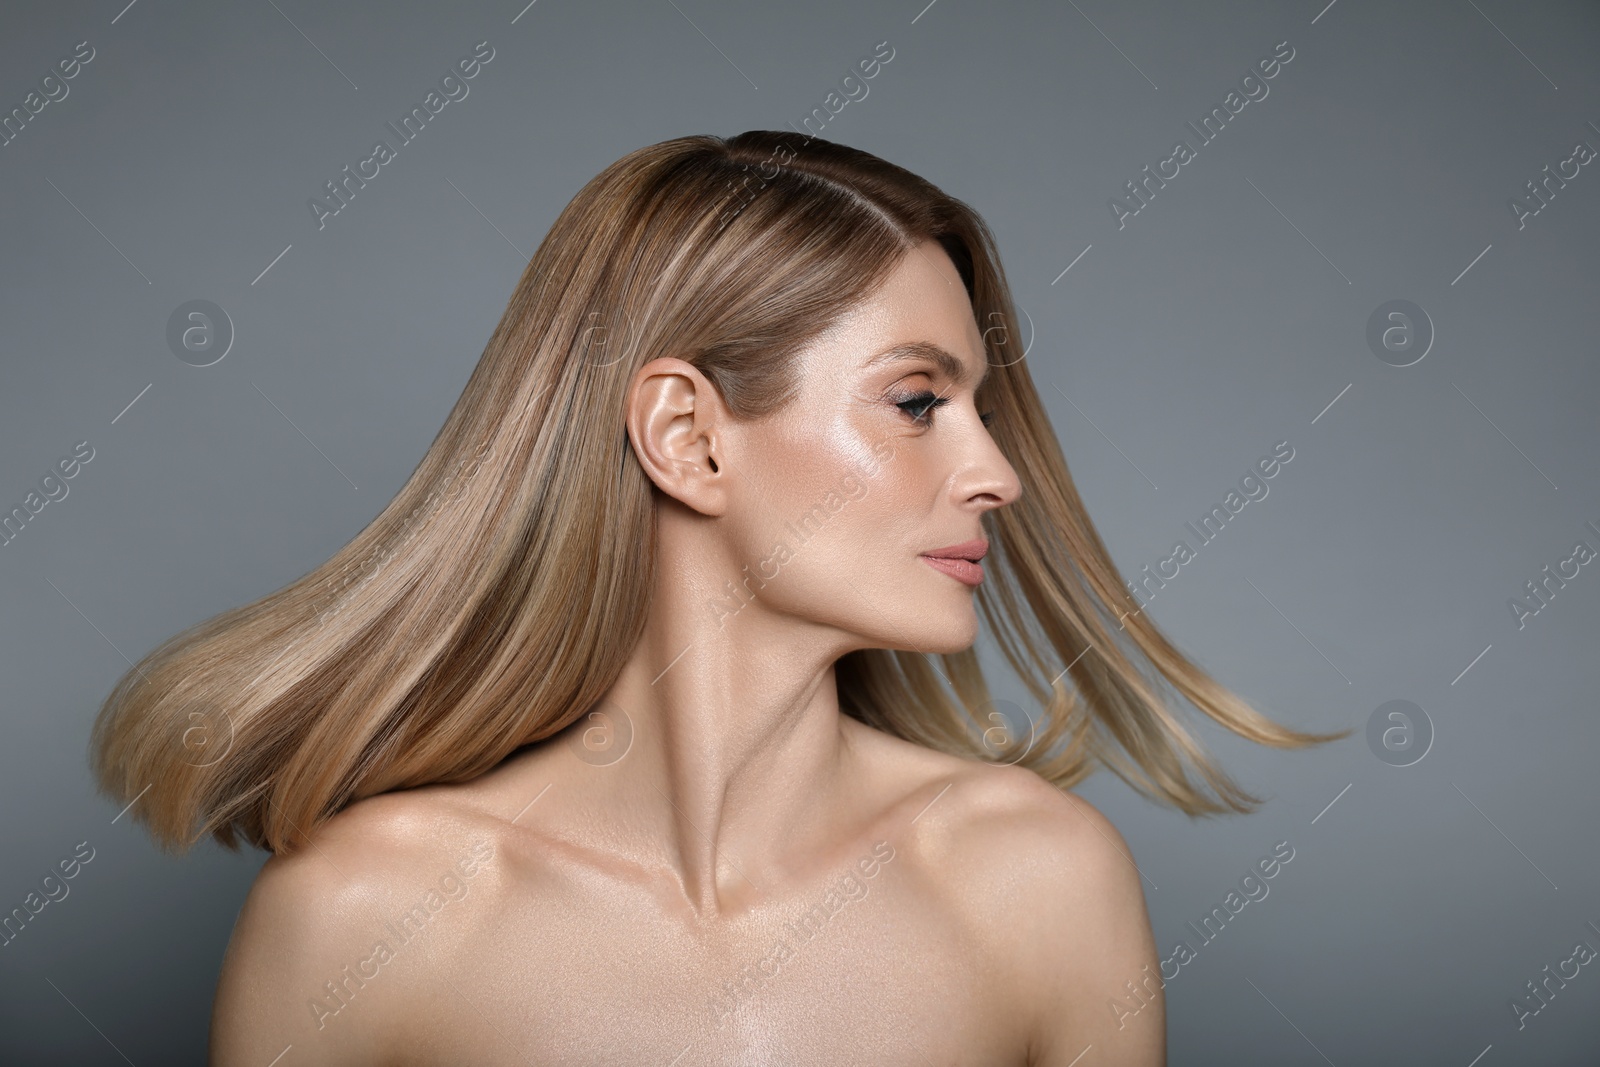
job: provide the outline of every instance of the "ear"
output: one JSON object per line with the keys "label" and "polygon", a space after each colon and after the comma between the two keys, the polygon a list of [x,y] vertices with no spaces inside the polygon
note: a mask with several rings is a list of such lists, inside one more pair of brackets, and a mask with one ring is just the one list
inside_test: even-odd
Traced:
{"label": "ear", "polygon": [[716,388],[703,374],[684,360],[666,356],[647,363],[636,372],[629,390],[626,412],[627,429],[634,452],[647,475],[660,490],[703,515],[721,516],[729,500],[721,431],[732,417]]}

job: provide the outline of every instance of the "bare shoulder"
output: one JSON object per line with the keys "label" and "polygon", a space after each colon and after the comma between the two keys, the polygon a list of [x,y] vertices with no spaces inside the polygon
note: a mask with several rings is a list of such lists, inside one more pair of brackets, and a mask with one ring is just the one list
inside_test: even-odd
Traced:
{"label": "bare shoulder", "polygon": [[1111,821],[1087,800],[1053,785],[1026,767],[995,764],[948,755],[862,727],[878,737],[858,747],[878,748],[876,764],[897,791],[896,808],[912,806],[917,848],[931,860],[958,859],[982,860],[984,869],[1001,868],[1001,876],[1010,879],[1025,868],[1036,873],[1031,883],[1051,886],[1054,892],[1077,890],[1096,894],[1124,883],[1137,886],[1138,877],[1132,865],[1128,845]]}
{"label": "bare shoulder", "polygon": [[936,786],[917,816],[916,848],[932,862],[957,864],[972,875],[962,883],[984,893],[1003,883],[1010,893],[1036,895],[1039,902],[1069,903],[1075,907],[1136,899],[1142,909],[1140,878],[1128,844],[1111,820],[1086,799],[1052,785],[1030,769],[949,758],[943,774],[919,791],[924,794]]}
{"label": "bare shoulder", "polygon": [[1104,1062],[1151,1067],[1164,1064],[1165,1022],[1160,998],[1136,1016],[1115,1011],[1114,998],[1128,998],[1127,982],[1159,990],[1159,961],[1145,903],[1142,877],[1127,841],[1112,822],[1088,800],[1052,784],[1025,767],[995,765],[930,752],[917,760],[927,776],[902,807],[916,820],[906,825],[904,853],[946,899],[976,940],[1018,1011],[1029,1036],[1030,1064],[1065,1066],[1092,1044],[1103,1046]]}
{"label": "bare shoulder", "polygon": [[210,1046],[211,1062],[220,1066],[269,1063],[292,1044],[296,1064],[333,1064],[387,1061],[407,1039],[407,1021],[417,1004],[437,995],[425,978],[470,931],[459,902],[470,892],[491,899],[498,881],[493,873],[502,838],[498,822],[454,800],[449,788],[432,787],[376,796],[351,805],[319,827],[299,850],[270,857],[260,870],[236,920],[222,968],[213,1007]]}

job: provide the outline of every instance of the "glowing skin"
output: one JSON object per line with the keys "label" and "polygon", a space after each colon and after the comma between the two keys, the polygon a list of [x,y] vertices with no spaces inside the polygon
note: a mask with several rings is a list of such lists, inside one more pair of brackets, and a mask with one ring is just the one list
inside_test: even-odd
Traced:
{"label": "glowing skin", "polygon": [[[601,711],[470,782],[381,795],[350,806],[319,830],[311,847],[266,863],[240,917],[219,988],[212,1037],[215,1063],[264,1065],[291,1043],[293,1064],[1034,1064],[1066,1067],[1092,1043],[1089,1064],[1164,1065],[1164,1009],[1158,992],[1133,1001],[1126,984],[1160,967],[1137,873],[1118,831],[1094,808],[1023,769],[960,760],[888,736],[839,714],[833,664],[844,653],[869,646],[945,653],[970,647],[978,630],[972,587],[921,556],[983,536],[981,515],[1018,499],[1019,480],[988,434],[973,394],[986,362],[969,301],[949,257],[931,241],[906,256],[880,291],[802,353],[799,396],[770,418],[734,420],[706,379],[681,359],[658,359],[636,373],[626,415],[632,446],[660,493],[660,566],[644,634]],[[422,899],[477,844],[493,852],[388,963],[367,963],[391,919]],[[872,357],[910,341],[941,346],[958,361],[945,369],[926,356],[875,364]],[[326,989],[347,964],[366,981],[340,1004]],[[811,512],[803,543],[790,527]]]}

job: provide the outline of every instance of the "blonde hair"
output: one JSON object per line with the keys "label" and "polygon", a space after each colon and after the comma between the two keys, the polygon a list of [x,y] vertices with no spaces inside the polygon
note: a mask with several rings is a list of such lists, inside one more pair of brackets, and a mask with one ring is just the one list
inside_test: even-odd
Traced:
{"label": "blonde hair", "polygon": [[[794,353],[883,281],[911,246],[931,238],[948,251],[966,285],[992,368],[979,403],[996,413],[992,433],[1024,486],[1021,500],[984,517],[995,565],[977,600],[1001,652],[1042,707],[1037,736],[1017,761],[1065,789],[1104,765],[1145,795],[1193,814],[1251,810],[1259,802],[1222,773],[1156,690],[1160,678],[1227,730],[1267,746],[1296,747],[1345,736],[1305,734],[1272,722],[1214,681],[1169,642],[1133,600],[1087,516],[1025,365],[1006,345],[1017,320],[990,231],[973,209],[905,170],[857,149],[785,132],[753,131],[729,138],[686,136],[638,149],[609,166],[571,199],[526,267],[467,385],[417,468],[381,514],[325,563],[278,591],[199,623],[153,649],[108,695],[93,729],[91,762],[101,790],[122,803],[149,788],[134,812],[163,849],[181,851],[208,833],[229,849],[241,838],[274,852],[296,849],[317,825],[356,800],[390,790],[478,777],[520,747],[551,736],[592,708],[615,681],[642,633],[655,564],[654,488],[634,456],[624,425],[623,401],[634,370],[662,354],[685,357],[713,382],[738,418],[756,418],[780,408],[795,391]],[[943,672],[923,654],[879,649],[849,653],[836,666],[843,712],[912,743],[979,760],[987,755],[971,724],[990,696],[974,650],[942,656]]]}

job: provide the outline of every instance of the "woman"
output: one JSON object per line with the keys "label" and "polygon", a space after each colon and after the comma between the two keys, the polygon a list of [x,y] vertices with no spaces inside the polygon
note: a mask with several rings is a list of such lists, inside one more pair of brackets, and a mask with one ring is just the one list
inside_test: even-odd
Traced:
{"label": "woman", "polygon": [[[164,847],[181,848],[207,834],[272,850],[239,916],[217,991],[211,1043],[216,1064],[1040,1064],[1165,1062],[1161,1000],[1132,1016],[1109,1009],[1131,982],[1152,990],[1157,957],[1137,871],[1116,828],[1068,789],[1102,763],[1147,795],[1192,814],[1250,810],[1258,802],[1218,770],[1156,691],[1162,680],[1235,734],[1283,748],[1332,739],[1275,725],[1210,679],[1138,612],[1084,511],[1016,344],[1012,303],[987,227],[968,206],[868,153],[786,132],[674,139],[628,154],[579,191],[535,254],[446,425],[395,500],[334,558],[281,591],[204,623],[156,650],[117,686],[95,727],[94,763],[104,790],[134,810]],[[973,646],[980,608],[999,650],[1041,704],[1028,722],[995,714]]]}

